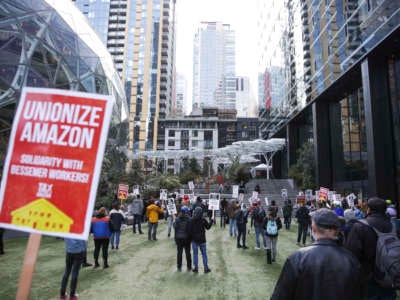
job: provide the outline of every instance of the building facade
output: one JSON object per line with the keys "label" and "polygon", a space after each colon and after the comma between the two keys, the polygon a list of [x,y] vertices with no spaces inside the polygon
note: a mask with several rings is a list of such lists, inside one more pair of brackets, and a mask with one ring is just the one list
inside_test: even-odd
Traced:
{"label": "building facade", "polygon": [[129,151],[141,151],[157,149],[158,120],[167,116],[172,110],[175,93],[175,0],[111,0],[107,1],[97,0],[75,0],[75,4],[87,17],[90,23],[99,34],[112,55],[125,87],[129,106]]}
{"label": "building facade", "polygon": [[[295,66],[297,84],[294,90],[290,86],[293,82],[290,76],[285,78],[285,83],[289,87],[286,98],[287,106],[297,108],[282,118],[283,122],[277,126],[265,123],[264,127],[272,137],[285,137],[287,141],[287,153],[276,156],[274,170],[280,170],[281,176],[286,176],[288,167],[297,161],[296,152],[305,142],[312,142],[314,146],[317,186],[324,186],[342,193],[354,192],[362,197],[377,195],[386,199],[400,200],[400,125],[399,121],[400,95],[400,1],[360,1],[350,0],[328,1],[302,0],[288,0],[286,1],[270,1],[282,8],[277,15],[292,15],[283,25],[279,32],[291,45],[293,37],[294,50],[301,53],[283,52],[286,70],[291,70],[290,66]],[[297,93],[296,106],[291,100],[293,90]],[[267,50],[273,53],[281,50],[281,45],[277,45],[274,49]],[[296,39],[296,33],[301,28],[301,40]],[[275,118],[272,109],[271,119]],[[264,53],[266,58],[270,54]]]}
{"label": "building facade", "polygon": [[218,22],[202,22],[194,38],[193,75],[193,107],[215,107],[221,109],[235,109],[235,87],[236,83],[235,78],[235,33],[229,24],[225,24]]}

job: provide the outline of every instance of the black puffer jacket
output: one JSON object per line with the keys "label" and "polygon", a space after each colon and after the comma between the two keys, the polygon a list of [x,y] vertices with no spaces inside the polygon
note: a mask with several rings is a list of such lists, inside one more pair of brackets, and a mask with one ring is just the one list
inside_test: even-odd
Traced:
{"label": "black puffer jacket", "polygon": [[198,244],[202,244],[206,242],[206,236],[205,232],[206,228],[207,230],[211,228],[212,224],[213,223],[208,223],[202,216],[202,209],[198,206],[193,213],[193,218],[189,221],[187,229],[188,234],[191,241],[193,241]]}
{"label": "black puffer jacket", "polygon": [[301,300],[354,300],[361,299],[361,282],[360,278],[361,274],[360,264],[355,256],[345,248],[338,246],[335,240],[327,239],[320,239],[311,246],[300,249],[289,256],[285,263],[271,299],[282,299],[288,300],[292,299]]}
{"label": "black puffer jacket", "polygon": [[[375,274],[375,260],[376,252],[377,236],[373,229],[368,226],[363,224],[360,222],[356,222],[352,227],[349,233],[344,246],[352,252],[359,260],[361,264],[364,280],[367,281],[375,275],[379,278],[382,274]],[[374,212],[368,215],[366,219],[367,222],[378,230],[385,233],[390,232],[392,228],[391,220],[386,215]]]}
{"label": "black puffer jacket", "polygon": [[175,234],[175,239],[188,239],[188,237],[187,226],[190,220],[190,218],[188,215],[184,214],[182,215],[180,215],[176,220],[174,224]]}

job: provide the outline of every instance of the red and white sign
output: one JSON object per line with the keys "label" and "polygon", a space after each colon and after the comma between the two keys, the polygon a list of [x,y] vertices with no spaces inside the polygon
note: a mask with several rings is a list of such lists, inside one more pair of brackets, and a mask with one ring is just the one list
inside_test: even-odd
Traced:
{"label": "red and white sign", "polygon": [[130,185],[123,184],[119,184],[118,191],[118,198],[124,200],[126,200],[128,196],[129,186]]}
{"label": "red and white sign", "polygon": [[329,190],[328,188],[320,187],[319,194],[319,200],[326,201],[328,200],[328,194]]}
{"label": "red and white sign", "polygon": [[49,235],[74,238],[87,239],[98,183],[113,103],[113,99],[109,96],[62,90],[33,88],[24,88],[19,103],[13,123],[3,174],[0,191],[0,226],[5,228]]}

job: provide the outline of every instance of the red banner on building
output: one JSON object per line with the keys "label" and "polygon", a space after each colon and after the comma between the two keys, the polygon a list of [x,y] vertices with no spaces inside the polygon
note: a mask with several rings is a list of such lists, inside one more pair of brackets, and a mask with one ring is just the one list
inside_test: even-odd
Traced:
{"label": "red banner on building", "polygon": [[24,88],[13,123],[0,191],[0,227],[57,236],[87,239],[89,232],[91,219],[97,188],[113,103],[112,97],[108,96],[52,89]]}
{"label": "red banner on building", "polygon": [[123,184],[119,184],[118,193],[118,198],[122,200],[126,200],[128,196],[129,185]]}

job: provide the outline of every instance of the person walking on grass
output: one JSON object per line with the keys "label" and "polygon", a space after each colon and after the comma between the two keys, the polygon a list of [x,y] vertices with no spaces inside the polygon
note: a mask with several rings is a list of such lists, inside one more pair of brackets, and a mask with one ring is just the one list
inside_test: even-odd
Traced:
{"label": "person walking on grass", "polygon": [[146,212],[146,216],[148,220],[148,239],[149,241],[154,240],[152,241],[157,241],[157,236],[156,238],[157,232],[158,222],[159,218],[159,214],[163,214],[165,209],[161,208],[159,201],[154,202],[156,203],[151,202],[151,204],[147,207]]}
{"label": "person walking on grass", "polygon": [[107,214],[105,207],[102,207],[98,210],[98,214],[92,218],[91,228],[91,232],[93,233],[94,242],[95,246],[94,253],[94,257],[95,263],[94,268],[98,268],[100,266],[98,261],[100,250],[101,248],[102,252],[103,264],[104,269],[109,267],[108,262],[108,253],[109,241],[111,234],[111,227],[110,218]]}
{"label": "person walking on grass", "polygon": [[261,205],[261,201],[257,200],[255,207],[253,209],[252,214],[252,218],[255,230],[256,244],[255,250],[260,250],[260,240],[259,236],[261,235],[263,241],[263,245],[264,249],[267,249],[267,242],[263,227],[266,215],[265,211]]}
{"label": "person walking on grass", "polygon": [[76,290],[78,279],[80,267],[83,261],[86,250],[86,241],[82,240],[65,238],[66,255],[65,264],[65,269],[63,277],[61,283],[60,295],[59,300],[67,299],[68,295],[66,292],[69,277],[72,271],[70,287],[70,300],[74,300],[78,299],[78,295],[76,294]]}
{"label": "person walking on grass", "polygon": [[185,250],[186,259],[187,267],[187,271],[191,271],[192,264],[191,253],[190,248],[191,244],[188,233],[188,224],[190,220],[189,213],[189,208],[186,206],[182,206],[180,210],[181,214],[177,217],[173,225],[174,226],[175,240],[177,247],[177,271],[180,272],[182,271],[182,258],[183,250]]}
{"label": "person walking on grass", "polygon": [[282,224],[281,220],[277,215],[275,212],[271,212],[266,218],[264,221],[263,227],[265,230],[266,237],[267,241],[267,263],[270,264],[276,260],[277,252],[277,243],[279,230],[282,228]]}
{"label": "person walking on grass", "polygon": [[[235,212],[234,217],[237,223],[238,232],[237,241],[237,248],[248,249],[246,245],[246,225],[248,221],[248,216],[249,212],[245,205],[243,203],[241,209],[239,204],[237,204],[238,208]],[[242,244],[240,244],[240,239],[242,239]]]}
{"label": "person walking on grass", "polygon": [[133,225],[133,234],[136,234],[136,225],[137,225],[139,233],[139,234],[143,234],[141,227],[143,211],[144,209],[144,204],[142,199],[141,199],[139,194],[138,194],[132,203]]}
{"label": "person walking on grass", "polygon": [[193,258],[193,272],[198,274],[198,250],[200,247],[204,269],[204,273],[208,273],[212,271],[211,270],[208,265],[208,261],[206,243],[206,235],[205,230],[209,230],[214,222],[208,222],[203,216],[203,211],[201,207],[196,207],[193,213],[193,218],[189,221],[187,231],[189,238],[192,242]]}
{"label": "person walking on grass", "polygon": [[113,208],[110,212],[111,233],[111,237],[110,239],[111,245],[111,249],[119,249],[120,238],[121,232],[121,226],[125,219],[125,217],[122,211],[118,202],[117,202],[113,204]]}
{"label": "person walking on grass", "polygon": [[310,218],[309,214],[310,212],[308,208],[303,204],[305,203],[300,203],[300,206],[296,212],[295,218],[296,217],[297,218],[298,226],[298,230],[297,245],[300,246],[300,242],[302,238],[302,243],[304,247],[306,245],[306,241],[309,223],[310,223]]}

